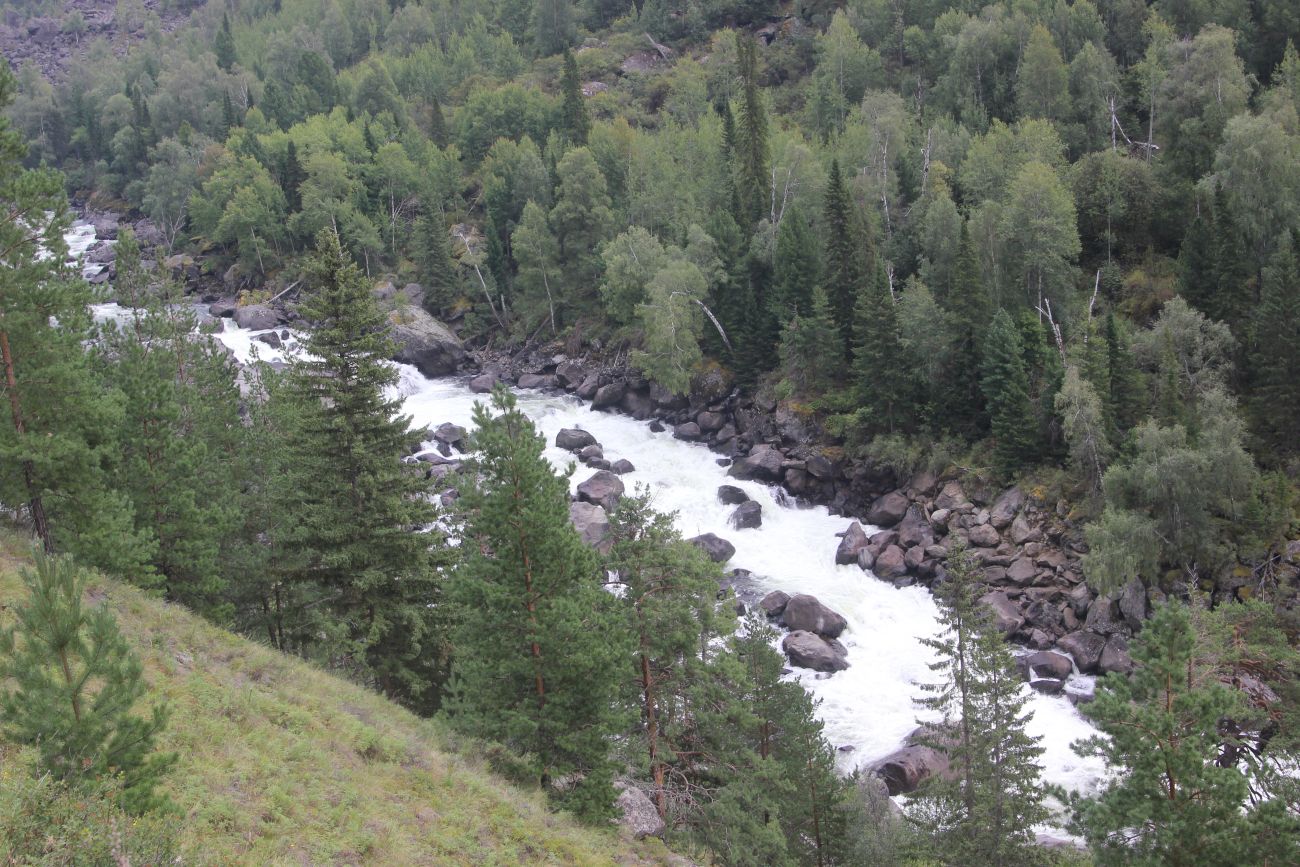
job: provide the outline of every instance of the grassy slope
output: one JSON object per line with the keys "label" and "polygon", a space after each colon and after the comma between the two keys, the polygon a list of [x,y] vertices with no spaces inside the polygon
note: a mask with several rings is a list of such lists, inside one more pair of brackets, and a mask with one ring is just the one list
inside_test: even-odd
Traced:
{"label": "grassy slope", "polygon": [[[180,755],[166,788],[187,817],[182,842],[188,863],[304,864],[308,863],[645,865],[677,862],[656,842],[632,844],[609,832],[580,827],[566,817],[548,813],[539,794],[521,791],[491,776],[477,762],[446,752],[443,731],[380,697],[301,662],[220,629],[177,606],[146,597],[135,589],[107,579],[93,580],[91,598],[105,598],[144,661],[151,700],[166,699],[174,712],[161,746]],[[7,533],[0,537],[0,607],[22,599],[19,571],[25,545]]]}

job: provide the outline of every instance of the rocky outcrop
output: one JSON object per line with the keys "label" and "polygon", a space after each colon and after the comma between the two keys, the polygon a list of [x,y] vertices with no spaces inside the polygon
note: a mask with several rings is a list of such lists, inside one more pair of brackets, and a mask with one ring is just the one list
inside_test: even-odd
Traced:
{"label": "rocky outcrop", "polygon": [[868,546],[869,541],[865,531],[859,522],[853,521],[845,532],[837,548],[835,556],[835,562],[840,565],[849,565],[857,563],[859,552]]}
{"label": "rocky outcrop", "polygon": [[394,312],[391,316],[390,336],[398,348],[392,360],[413,365],[425,376],[434,377],[443,376],[455,372],[466,358],[466,352],[460,339],[444,324],[419,307],[409,306]]}
{"label": "rocky outcrop", "polygon": [[758,604],[760,609],[764,612],[769,619],[777,619],[782,615],[790,599],[789,595],[782,591],[778,590],[770,592],[763,597]]}

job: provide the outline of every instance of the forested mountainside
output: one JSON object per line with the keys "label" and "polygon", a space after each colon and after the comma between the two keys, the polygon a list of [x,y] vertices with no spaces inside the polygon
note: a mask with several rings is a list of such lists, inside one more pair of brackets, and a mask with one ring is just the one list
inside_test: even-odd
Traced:
{"label": "forested mountainside", "polygon": [[[0,225],[0,336],[8,411],[0,432],[0,502],[41,544],[22,615],[0,617],[0,723],[35,769],[127,816],[168,815],[167,713],[142,717],[140,667],[103,606],[80,607],[85,569],[94,568],[356,681],[485,743],[495,767],[591,824],[619,815],[695,859],[723,863],[1294,863],[1300,818],[1296,765],[1300,438],[1300,12],[1292,0],[948,0],[785,3],[717,0],[307,0],[54,2],[4,2],[0,195],[10,217]],[[568,431],[571,450],[599,472],[574,503],[532,420],[498,381],[523,375],[714,445],[741,479],[762,479],[879,527],[849,526],[836,558],[875,580],[932,588],[941,610],[921,728],[893,768],[844,777],[816,706],[782,665],[843,671],[845,618],[808,596],[735,601],[748,576],[721,572],[735,547],[713,535],[687,540],[647,491],[627,491],[598,444]],[[1104,672],[1084,715],[1102,736],[1079,746],[1114,772],[1083,792],[1042,786],[1023,686],[1004,635],[1039,652],[1021,663],[1033,682]],[[395,358],[433,376],[474,369],[486,398],[470,429],[413,430]],[[99,227],[87,280],[67,260],[68,198]],[[75,679],[65,661],[104,643],[119,661],[110,673]],[[210,338],[230,316],[271,361]],[[886,800],[902,778],[919,789],[903,817]],[[1064,851],[1037,845],[1044,826],[1074,834]],[[8,794],[56,809],[62,791]],[[104,713],[82,718],[86,689]]]}

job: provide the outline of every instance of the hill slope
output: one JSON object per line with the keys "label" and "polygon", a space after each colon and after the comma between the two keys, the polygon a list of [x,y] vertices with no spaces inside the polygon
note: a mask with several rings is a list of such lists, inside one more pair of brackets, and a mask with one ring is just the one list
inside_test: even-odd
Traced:
{"label": "hill slope", "polygon": [[[180,758],[165,787],[186,816],[181,842],[187,864],[514,864],[637,865],[680,863],[657,842],[632,844],[609,832],[585,828],[547,811],[539,794],[523,792],[495,778],[473,760],[447,751],[448,734],[375,694],[296,660],[220,629],[177,606],[152,599],[121,583],[98,577],[88,592],[108,603],[145,664],[151,700],[166,699],[174,713],[160,745]],[[11,534],[0,535],[0,611],[23,598],[18,571],[24,560],[24,544]]]}

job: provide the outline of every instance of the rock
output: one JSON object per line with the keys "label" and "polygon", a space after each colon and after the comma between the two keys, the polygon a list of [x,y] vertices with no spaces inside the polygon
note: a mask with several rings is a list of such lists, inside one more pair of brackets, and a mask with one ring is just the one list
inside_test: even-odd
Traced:
{"label": "rock", "polygon": [[594,396],[600,387],[599,376],[593,373],[587,376],[575,389],[575,394],[580,398],[584,400],[591,400]]}
{"label": "rock", "polygon": [[872,571],[876,561],[876,556],[869,546],[858,552],[857,564],[865,571]]}
{"label": "rock", "polygon": [[624,412],[638,420],[644,420],[649,418],[654,414],[655,404],[645,392],[628,389],[619,405]]}
{"label": "rock", "polygon": [[603,409],[617,406],[626,393],[626,384],[620,380],[599,387],[591,399],[591,405],[593,409]]}
{"label": "rock", "polygon": [[454,446],[459,449],[466,439],[467,433],[464,428],[448,422],[440,425],[433,431],[433,436],[436,441],[450,446]]}
{"label": "rock", "polygon": [[990,510],[989,521],[995,528],[1000,530],[1010,525],[1023,506],[1024,496],[1019,487],[1013,487],[1002,493],[996,501]]}
{"label": "rock", "polygon": [[882,527],[892,527],[900,521],[907,512],[909,505],[907,498],[900,492],[896,491],[885,494],[875,500],[868,511],[866,518],[868,523]]}
{"label": "rock", "polygon": [[671,411],[685,409],[689,404],[689,400],[686,396],[675,393],[669,389],[656,383],[652,383],[649,392],[650,399],[661,409]]}
{"label": "rock", "polygon": [[1121,592],[1118,602],[1120,612],[1126,625],[1134,632],[1138,632],[1147,616],[1147,605],[1146,588],[1140,579],[1134,578],[1127,583]]}
{"label": "rock", "polygon": [[949,761],[945,753],[932,747],[912,745],[904,747],[881,760],[874,768],[875,774],[884,780],[889,795],[894,796],[913,792],[926,780],[932,777],[943,777],[949,773]]}
{"label": "rock", "polygon": [[823,672],[833,672],[848,669],[848,664],[844,655],[825,639],[811,632],[800,630],[787,634],[782,642],[782,648],[793,665]]}
{"label": "rock", "polygon": [[960,483],[954,480],[946,483],[935,500],[934,505],[936,509],[947,509],[951,510],[968,503],[966,495]]}
{"label": "rock", "polygon": [[904,550],[892,544],[887,546],[876,556],[872,570],[879,578],[888,579],[900,577],[906,574],[907,570]]}
{"label": "rock", "polygon": [[1031,525],[1026,515],[1022,513],[1012,521],[1010,532],[1011,541],[1017,545],[1022,545],[1028,542],[1041,541],[1043,537],[1042,532],[1039,528]]}
{"label": "rock", "polygon": [[1088,631],[1103,635],[1110,635],[1120,631],[1125,627],[1123,621],[1119,616],[1118,607],[1110,597],[1102,595],[1096,598],[1088,608],[1084,626]]}
{"label": "rock", "polygon": [[783,591],[778,590],[770,592],[763,597],[758,604],[769,619],[776,619],[782,615],[790,598],[788,594]]}
{"label": "rock", "polygon": [[585,463],[588,463],[593,460],[604,459],[603,447],[597,443],[593,443],[584,447],[578,451],[577,455],[579,460]]}
{"label": "rock", "polygon": [[1106,644],[1106,639],[1094,633],[1079,630],[1068,634],[1059,639],[1057,643],[1058,649],[1071,655],[1079,671],[1086,674],[1097,674],[1101,657]]}
{"label": "rock", "polygon": [[273,331],[270,331],[259,335],[255,339],[273,348],[281,348],[282,342],[278,334]]}
{"label": "rock", "polygon": [[988,524],[981,524],[970,529],[968,537],[970,544],[977,547],[990,548],[996,547],[1001,542],[1001,538],[996,529]]}
{"label": "rock", "polygon": [[583,542],[593,547],[598,545],[606,539],[610,529],[610,523],[606,511],[600,506],[585,502],[572,502],[570,506],[570,519]]}
{"label": "rock", "polygon": [[714,563],[724,563],[734,557],[735,549],[731,543],[712,533],[706,533],[687,540],[701,549]]}
{"label": "rock", "polygon": [[555,386],[556,380],[554,376],[532,373],[525,373],[520,376],[517,383],[518,387],[524,389],[538,389],[551,388]]}
{"label": "rock", "polygon": [[610,467],[611,471],[619,475],[634,472],[636,467],[627,459],[618,459]]}
{"label": "rock", "polygon": [[814,633],[824,638],[838,638],[847,626],[847,621],[843,616],[821,603],[816,597],[805,594],[797,594],[789,598],[784,610],[783,619],[786,627],[793,631],[803,630]]}
{"label": "rock", "polygon": [[820,480],[826,480],[834,477],[836,468],[832,461],[825,457],[820,455],[816,455],[808,458],[806,466],[807,472],[814,477]]}
{"label": "rock", "polygon": [[1031,584],[1038,574],[1038,567],[1028,558],[1022,557],[1014,560],[1006,572],[1006,578],[1013,583],[1022,587]]}
{"label": "rock", "polygon": [[1058,695],[1064,690],[1065,684],[1064,680],[1049,678],[1038,678],[1030,681],[1030,687],[1035,691],[1047,695]]}
{"label": "rock", "polygon": [[980,599],[980,603],[988,607],[992,613],[993,624],[1004,636],[1009,637],[1020,629],[1025,623],[1025,618],[1014,602],[1003,592],[993,592],[985,595]]}
{"label": "rock", "polygon": [[916,505],[911,505],[897,528],[899,536],[899,543],[905,547],[910,546],[919,546],[923,548],[934,542],[933,532],[920,507]]}
{"label": "rock", "polygon": [[736,530],[761,528],[762,520],[762,508],[760,504],[751,500],[741,504],[734,510],[729,520],[730,525]]}
{"label": "rock", "polygon": [[239,327],[251,330],[265,330],[275,328],[281,322],[278,312],[266,305],[260,304],[237,306],[233,313],[233,318]]}
{"label": "rock", "polygon": [[601,505],[607,512],[613,511],[625,490],[624,484],[618,476],[607,470],[600,470],[585,481],[579,484],[577,488],[577,494],[580,501]]}
{"label": "rock", "polygon": [[219,318],[226,318],[233,317],[235,312],[238,308],[238,303],[231,301],[218,301],[211,304],[208,309],[208,312],[211,316]]}
{"label": "rock", "polygon": [[736,505],[750,501],[750,497],[739,487],[724,484],[718,487],[717,495],[720,502],[727,505]]}
{"label": "rock", "polygon": [[721,429],[726,421],[725,417],[722,413],[710,411],[703,411],[696,416],[695,420],[702,432],[711,433]]}
{"label": "rock", "polygon": [[757,478],[772,482],[779,481],[782,475],[784,458],[783,454],[773,446],[764,443],[756,445],[752,448],[748,456],[734,463],[729,470],[729,475],[742,479],[750,479]]}
{"label": "rock", "polygon": [[585,430],[577,429],[561,429],[556,436],[555,445],[559,448],[573,452],[578,451],[586,447],[598,443],[593,435]]}
{"label": "rock", "polygon": [[662,837],[666,830],[666,823],[660,816],[650,797],[642,790],[629,785],[615,783],[622,789],[615,803],[622,814],[617,823],[624,828],[638,841],[648,837]]}
{"label": "rock", "polygon": [[914,546],[905,550],[904,562],[908,572],[911,574],[922,574],[925,559],[925,550],[920,546]]}
{"label": "rock", "polygon": [[1128,651],[1127,641],[1120,635],[1111,635],[1107,640],[1099,659],[1099,670],[1103,673],[1112,673],[1128,674],[1133,670],[1134,664]]}
{"label": "rock", "polygon": [[471,392],[476,393],[490,393],[500,380],[496,374],[490,372],[480,374],[470,379],[468,385]]}
{"label": "rock", "polygon": [[555,375],[559,385],[568,389],[576,388],[586,378],[587,373],[581,365],[572,361],[565,361],[557,366]]}
{"label": "rock", "polygon": [[1045,677],[1066,680],[1073,671],[1073,665],[1070,659],[1062,654],[1050,651],[1040,651],[1024,657],[1019,658],[1028,671],[1030,679],[1037,677]]}
{"label": "rock", "polygon": [[663,433],[666,429],[662,422],[655,420],[650,423],[649,430],[653,433]]}
{"label": "rock", "polygon": [[835,557],[836,564],[847,565],[857,562],[859,551],[867,547],[868,541],[865,531],[859,522],[855,521],[850,524],[838,546]]}
{"label": "rock", "polygon": [[409,306],[393,313],[390,317],[392,323],[389,334],[397,346],[393,360],[414,365],[424,375],[430,377],[444,376],[454,372],[467,357],[461,340],[444,324],[419,307]]}
{"label": "rock", "polygon": [[694,441],[699,439],[701,435],[701,431],[699,425],[694,422],[687,422],[674,427],[673,434],[674,438],[687,441]]}
{"label": "rock", "polygon": [[612,471],[612,464],[603,458],[593,458],[585,462],[587,466],[593,469],[600,470]]}

